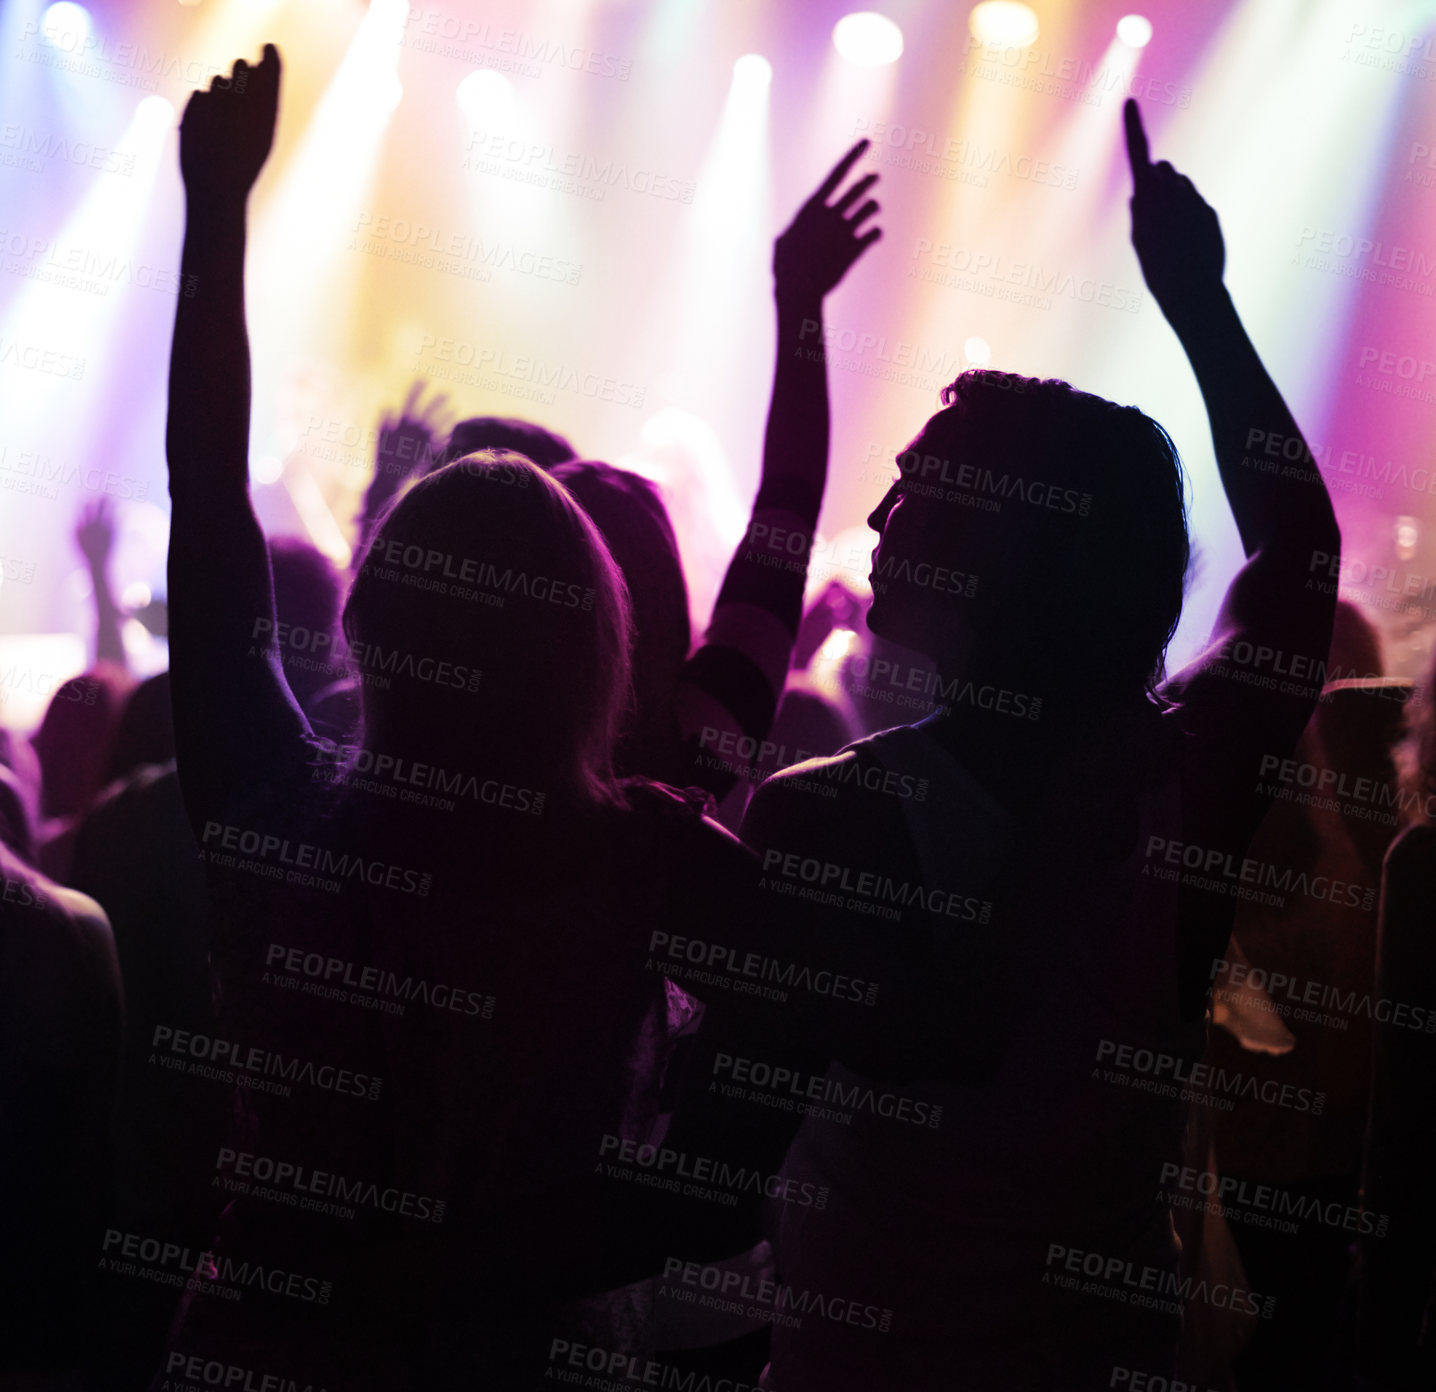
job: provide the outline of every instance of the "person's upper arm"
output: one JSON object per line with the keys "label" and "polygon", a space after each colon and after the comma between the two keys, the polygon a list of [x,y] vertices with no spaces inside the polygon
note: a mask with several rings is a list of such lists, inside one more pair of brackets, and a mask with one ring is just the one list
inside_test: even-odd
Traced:
{"label": "person's upper arm", "polygon": [[680,680],[678,704],[679,733],[691,757],[693,782],[721,799],[736,781],[730,763],[752,763],[750,759],[728,760],[714,756],[723,735],[761,743],[770,730],[787,677],[793,646],[801,619],[809,553],[816,525],[817,501],[810,490],[796,480],[765,486],[756,502],[750,523],[730,562],[702,646],[686,661]]}
{"label": "person's upper arm", "polygon": [[176,501],[169,557],[169,615],[172,688],[177,764],[188,816],[197,833],[269,777],[269,770],[305,759],[309,726],[285,682],[278,648],[271,572],[266,542],[245,494],[226,498],[218,487],[211,496]]}

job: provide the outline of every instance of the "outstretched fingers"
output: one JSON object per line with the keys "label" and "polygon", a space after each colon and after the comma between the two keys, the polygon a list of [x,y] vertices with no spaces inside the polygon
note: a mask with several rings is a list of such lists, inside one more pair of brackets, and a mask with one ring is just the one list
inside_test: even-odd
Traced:
{"label": "outstretched fingers", "polygon": [[877,181],[880,176],[876,173],[869,173],[853,184],[835,204],[831,205],[833,211],[840,214],[844,213],[856,203]]}
{"label": "outstretched fingers", "polygon": [[863,223],[880,210],[880,205],[876,200],[870,199],[848,220],[848,226],[853,232],[857,232]]}
{"label": "outstretched fingers", "polygon": [[868,139],[864,138],[858,141],[842,158],[834,167],[819,187],[811,201],[824,203],[839,187],[856,162],[866,150],[870,143]]}

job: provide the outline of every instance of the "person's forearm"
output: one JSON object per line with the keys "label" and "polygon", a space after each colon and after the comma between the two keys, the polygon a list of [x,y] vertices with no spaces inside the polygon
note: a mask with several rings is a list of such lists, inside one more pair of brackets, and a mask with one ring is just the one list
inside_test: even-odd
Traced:
{"label": "person's forearm", "polygon": [[[1200,309],[1169,316],[1194,371],[1206,405],[1219,473],[1247,555],[1290,545],[1297,550],[1318,547],[1335,555],[1339,547],[1339,530],[1324,480],[1295,420],[1255,350],[1225,287]],[[1247,465],[1251,457],[1280,459],[1280,474]]]}
{"label": "person's forearm", "polygon": [[172,496],[178,504],[188,489],[205,493],[234,490],[247,495],[250,394],[250,366],[244,303],[245,207],[242,201],[225,204],[188,202],[181,270],[184,283],[195,286],[194,296],[179,297],[171,359],[166,443]]}
{"label": "person's forearm", "polygon": [[128,665],[122,636],[120,611],[115,602],[109,579],[107,567],[103,563],[90,566],[96,619],[95,662],[108,662],[124,667]]}
{"label": "person's forearm", "polygon": [[790,480],[799,483],[820,504],[827,478],[830,420],[821,299],[787,295],[780,291],[776,297],[777,323],[777,351],[772,394],[765,436],[760,497],[764,486]]}

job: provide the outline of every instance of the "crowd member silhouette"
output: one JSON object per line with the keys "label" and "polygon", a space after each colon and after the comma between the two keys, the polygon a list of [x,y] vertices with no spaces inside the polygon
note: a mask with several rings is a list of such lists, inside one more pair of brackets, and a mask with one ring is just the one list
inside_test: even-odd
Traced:
{"label": "crowd member silhouette", "polygon": [[86,1290],[108,1210],[109,1187],[104,1158],[109,1154],[123,1009],[120,981],[109,925],[99,904],[44,877],[0,840],[0,1114],[5,1120],[7,1142],[0,1150],[0,1179],[6,1199],[0,1224],[0,1380],[8,1386],[41,1389],[72,1388],[81,1340],[88,1337]]}
{"label": "crowd member silhouette", "polygon": [[[1219,470],[1248,560],[1228,592],[1209,650],[1167,688],[1158,687],[1165,647],[1179,617],[1188,552],[1179,462],[1163,430],[1140,412],[1052,383],[986,371],[964,373],[898,462],[899,478],[874,511],[872,631],[926,656],[955,688],[938,716],[864,740],[833,760],[779,774],[757,792],[743,834],[778,874],[812,861],[837,893],[813,901],[825,950],[883,988],[863,1020],[811,1012],[839,1061],[829,1075],[842,1083],[895,1087],[941,1111],[939,1125],[919,1127],[863,1112],[847,1127],[805,1120],[785,1164],[788,1176],[830,1186],[826,1210],[784,1208],[777,1250],[782,1280],[891,1311],[888,1330],[818,1320],[774,1329],[769,1385],[779,1390],[951,1387],[954,1376],[1009,1389],[1110,1387],[1115,1367],[1171,1377],[1180,1333],[1180,1299],[1131,1303],[1065,1281],[1091,1253],[1160,1281],[1177,1270],[1172,1221],[1154,1186],[1164,1164],[1180,1154],[1185,1110],[1178,1091],[1151,1090],[1131,1059],[1199,1060],[1211,961],[1226,947],[1235,899],[1181,879],[1184,846],[1241,858],[1267,805],[1255,788],[1263,754],[1291,750],[1315,706],[1320,684],[1294,681],[1283,691],[1252,682],[1256,646],[1324,655],[1335,601],[1302,589],[1313,550],[1339,551],[1335,516],[1314,462],[1299,480],[1274,480],[1242,465],[1249,429],[1301,438],[1223,288],[1224,247],[1216,215],[1168,163],[1151,164],[1135,103],[1127,105],[1133,240],[1146,282],[1188,355],[1207,407]],[[889,916],[876,915],[885,883],[919,887]],[[917,466],[926,457],[946,462],[936,489]],[[903,795],[903,778],[926,780],[923,799]],[[817,781],[837,783],[838,797],[812,796]]]}
{"label": "crowd member silhouette", "polygon": [[[210,931],[201,854],[185,813],[175,762],[169,673],[142,682],[131,695],[114,741],[110,785],[77,827],[69,884],[104,905],[113,931],[126,1004],[124,1042],[119,1069],[113,1200],[106,1226],[127,1233],[162,1233],[191,1252],[204,1250],[222,1207],[208,1170],[225,1135],[228,1098],[211,1081],[159,1069],[150,1062],[155,1028],[179,1028],[200,1036],[212,1035],[216,1026],[209,979]],[[340,599],[338,576],[323,554],[298,538],[280,537],[267,543],[278,635],[303,634],[303,641],[261,641],[252,662],[277,654],[287,683],[301,709],[311,716],[331,667],[313,654],[333,651]],[[124,1389],[142,1384],[159,1356],[175,1302],[169,1286],[118,1279],[103,1270],[95,1278],[87,1358],[94,1387]]]}
{"label": "crowd member silhouette", "polygon": [[[685,1013],[681,995],[643,960],[657,927],[740,948],[762,934],[746,901],[752,857],[674,794],[642,780],[618,781],[611,764],[628,694],[629,607],[621,577],[592,523],[561,486],[519,454],[480,451],[426,476],[385,511],[350,588],[342,621],[351,647],[407,654],[388,686],[363,686],[362,750],[348,757],[314,737],[273,656],[247,657],[257,619],[274,619],[269,564],[247,494],[248,356],[242,293],[246,199],[272,144],[279,85],[279,54],[269,45],[261,62],[191,98],[180,132],[187,215],[182,265],[202,289],[176,312],[167,439],[173,514],[169,567],[172,678],[179,780],[210,883],[212,950],[223,1038],[241,1034],[269,1073],[303,1080],[274,1086],[243,1072],[229,1153],[283,1158],[412,1198],[399,1212],[368,1206],[338,1217],[241,1196],[228,1206],[215,1247],[214,1291],[189,1295],[165,1356],[238,1357],[332,1387],[430,1388],[543,1382],[551,1333],[579,1298],[652,1270],[654,1234],[632,1225],[603,1246],[582,1240],[627,1190],[592,1178],[603,1137],[646,1140],[657,1113],[671,1019]],[[282,1294],[247,1289],[240,1304],[218,1298],[224,1282],[276,1267],[313,1276]],[[326,989],[303,975],[308,959],[341,962],[351,990]],[[426,983],[425,998],[383,999],[383,983]],[[430,795],[440,771],[452,800]],[[215,1181],[235,1177],[221,1154]]]}
{"label": "crowd member silhouette", "polygon": [[[1378,637],[1353,604],[1339,601],[1327,669],[1342,685],[1327,691],[1287,763],[1267,759],[1264,783],[1279,796],[1250,845],[1251,858],[1302,873],[1312,884],[1334,886],[1331,894],[1287,893],[1274,903],[1251,902],[1238,908],[1227,965],[1217,964],[1213,979],[1214,1020],[1225,1027],[1211,1032],[1211,1062],[1257,1080],[1264,1093],[1275,1087],[1322,1095],[1321,1111],[1290,1112],[1249,1095],[1213,1118],[1216,1171],[1254,1191],[1262,1184],[1302,1205],[1281,1227],[1258,1226],[1262,1216],[1240,1207],[1233,1231],[1249,1284],[1276,1300],[1273,1318],[1262,1321],[1237,1364],[1238,1386],[1260,1390],[1287,1376],[1319,1386],[1339,1352],[1352,1230],[1309,1214],[1352,1216],[1358,1210],[1362,1144],[1368,1108],[1373,1019],[1365,1003],[1373,999],[1381,858],[1396,831],[1398,799],[1391,753],[1402,708],[1379,678],[1381,661]],[[1351,672],[1374,685],[1353,686]],[[1262,987],[1276,976],[1275,996]],[[1312,793],[1310,787],[1352,791]]]}
{"label": "crowd member silhouette", "polygon": [[1363,1205],[1372,1220],[1359,1239],[1357,1362],[1360,1392],[1401,1392],[1431,1385],[1436,1369],[1436,1206],[1430,1180],[1431,1136],[1436,1125],[1436,943],[1431,926],[1436,899],[1436,708],[1431,699],[1435,665],[1407,710],[1408,731],[1399,751],[1403,811],[1408,823],[1389,849],[1383,869],[1374,999],[1385,1004],[1373,1031],[1370,1105],[1363,1161]]}

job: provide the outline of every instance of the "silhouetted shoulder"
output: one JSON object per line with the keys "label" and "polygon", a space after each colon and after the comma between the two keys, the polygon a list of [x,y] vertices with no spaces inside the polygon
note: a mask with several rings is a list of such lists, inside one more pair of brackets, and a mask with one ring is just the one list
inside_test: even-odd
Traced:
{"label": "silhouetted shoulder", "polygon": [[57,885],[17,860],[6,848],[0,846],[0,869],[3,873],[3,933],[0,938],[0,1027],[9,1035],[11,1046],[49,1061],[71,1062],[85,1053],[95,1042],[118,1042],[122,997],[118,964],[109,922],[100,904],[87,896]]}

